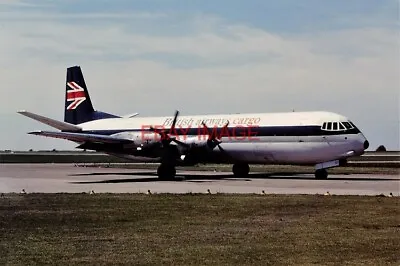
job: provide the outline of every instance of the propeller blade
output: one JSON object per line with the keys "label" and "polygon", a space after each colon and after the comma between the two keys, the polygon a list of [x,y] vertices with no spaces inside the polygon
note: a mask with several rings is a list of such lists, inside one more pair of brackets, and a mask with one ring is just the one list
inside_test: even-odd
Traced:
{"label": "propeller blade", "polygon": [[203,120],[202,123],[202,124],[205,129],[206,129],[208,137],[208,141],[212,141],[216,138],[215,134],[213,135],[211,131],[210,133],[210,130],[204,122]]}
{"label": "propeller blade", "polygon": [[162,140],[163,140],[167,141],[168,145],[171,141],[170,138],[169,133],[171,133],[171,131],[174,131],[177,120],[179,113],[179,112],[177,109],[174,116],[174,119],[170,129],[158,130],[151,126],[150,127],[149,129],[154,132],[160,135]]}
{"label": "propeller blade", "polygon": [[177,138],[173,138],[170,140],[178,144],[179,145],[181,145],[187,148],[191,147],[190,146],[189,144],[183,142],[176,139]]}
{"label": "propeller blade", "polygon": [[[226,124],[222,127],[220,134],[217,139],[220,140],[221,138],[222,132],[224,132],[224,130],[227,130],[229,123],[229,119]],[[221,144],[221,141],[220,142]]]}
{"label": "propeller blade", "polygon": [[217,145],[217,146],[221,152],[226,153],[226,151],[219,145]]}
{"label": "propeller blade", "polygon": [[179,112],[177,109],[174,116],[174,119],[170,129],[170,132],[174,130],[175,128],[175,124],[176,124],[179,113]]}
{"label": "propeller blade", "polygon": [[233,159],[231,155],[224,149],[218,144],[217,146],[218,148],[224,156],[229,157],[227,158]]}
{"label": "propeller blade", "polygon": [[[201,123],[206,130],[207,130],[208,136],[207,145],[212,149],[214,149],[217,145],[220,149],[222,148],[218,145],[222,143],[221,139],[220,141],[221,136],[219,136],[218,137],[217,132],[210,132],[210,130],[204,122],[203,120],[202,123]],[[229,119],[227,122],[222,128],[220,133],[222,133],[224,129],[226,129],[227,128],[229,124]],[[214,133],[216,134],[211,134]]]}
{"label": "propeller blade", "polygon": [[229,120],[228,120],[224,127],[222,128],[227,128],[229,124]]}
{"label": "propeller blade", "polygon": [[202,123],[201,123],[203,127],[207,130],[208,135],[210,135],[209,129],[204,122],[203,120]]}

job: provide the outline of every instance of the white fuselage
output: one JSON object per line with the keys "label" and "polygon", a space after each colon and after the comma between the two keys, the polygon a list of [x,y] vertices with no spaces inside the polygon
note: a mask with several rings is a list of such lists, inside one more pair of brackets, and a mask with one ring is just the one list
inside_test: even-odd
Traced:
{"label": "white fuselage", "polygon": [[[288,113],[265,113],[243,114],[206,115],[180,116],[176,124],[176,138],[181,141],[187,143],[196,138],[201,139],[205,137],[202,121],[211,129],[216,128],[220,129],[229,121],[228,131],[221,138],[222,142],[220,146],[228,153],[232,161],[238,161],[257,164],[267,164],[271,163],[282,164],[314,164],[347,158],[353,156],[362,154],[366,148],[367,142],[364,136],[353,124],[347,128],[343,128],[344,124],[349,125],[350,121],[344,116],[329,112],[290,112]],[[112,118],[92,121],[80,124],[84,132],[117,136],[127,136],[131,134],[140,142],[156,137],[153,132],[148,131],[149,127],[169,129],[172,123],[173,117],[135,117],[131,118]],[[212,151],[212,161],[217,161],[222,152],[217,148]],[[133,155],[122,155],[136,161],[145,161],[146,159]],[[332,123],[331,128],[326,128],[327,123]]]}

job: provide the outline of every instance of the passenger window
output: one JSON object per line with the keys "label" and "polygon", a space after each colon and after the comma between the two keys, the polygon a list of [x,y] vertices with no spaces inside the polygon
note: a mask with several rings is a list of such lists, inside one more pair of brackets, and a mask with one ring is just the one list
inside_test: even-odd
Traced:
{"label": "passenger window", "polygon": [[334,122],[332,123],[333,127],[332,129],[335,130],[339,129],[338,128],[337,122]]}
{"label": "passenger window", "polygon": [[332,128],[332,122],[328,122],[327,125],[327,130],[331,130]]}

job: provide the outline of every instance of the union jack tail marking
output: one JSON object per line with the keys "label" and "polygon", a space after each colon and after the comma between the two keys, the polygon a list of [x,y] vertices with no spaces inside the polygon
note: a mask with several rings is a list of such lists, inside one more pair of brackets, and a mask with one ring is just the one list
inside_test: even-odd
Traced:
{"label": "union jack tail marking", "polygon": [[73,102],[69,104],[66,109],[68,110],[72,110],[77,108],[80,104],[86,100],[86,95],[84,89],[75,82],[67,82],[67,86],[70,88],[67,91],[67,100],[68,102],[72,101]]}

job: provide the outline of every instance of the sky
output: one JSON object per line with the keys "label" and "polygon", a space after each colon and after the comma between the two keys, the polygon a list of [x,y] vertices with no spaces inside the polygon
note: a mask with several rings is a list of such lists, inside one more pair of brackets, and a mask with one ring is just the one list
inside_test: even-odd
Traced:
{"label": "sky", "polygon": [[172,116],[177,108],[182,115],[204,114],[303,111],[325,110],[342,114],[355,123],[371,143],[371,150],[383,145],[392,150],[399,150],[400,107],[399,8],[399,0],[341,0],[337,1],[319,0],[283,0],[279,1],[257,0],[182,1],[174,0],[100,0],[92,1],[60,0],[1,0],[0,5],[0,125],[1,129],[0,150],[8,149],[17,150],[73,149],[76,145],[68,141],[28,135],[27,132],[40,129],[49,130],[47,126],[15,113],[23,108],[58,120],[63,120],[66,68],[75,65],[81,66],[95,109],[119,115],[137,112],[142,116]]}

